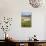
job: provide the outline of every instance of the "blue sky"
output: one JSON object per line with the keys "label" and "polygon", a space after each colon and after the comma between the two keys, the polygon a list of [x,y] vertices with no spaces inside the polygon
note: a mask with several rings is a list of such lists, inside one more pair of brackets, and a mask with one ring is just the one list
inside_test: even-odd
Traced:
{"label": "blue sky", "polygon": [[22,12],[21,15],[26,16],[32,15],[32,13],[30,12]]}

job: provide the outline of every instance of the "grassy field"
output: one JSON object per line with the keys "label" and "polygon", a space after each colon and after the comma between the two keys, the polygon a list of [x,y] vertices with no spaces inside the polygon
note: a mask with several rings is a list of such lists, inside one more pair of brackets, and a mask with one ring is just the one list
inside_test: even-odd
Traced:
{"label": "grassy field", "polygon": [[31,27],[32,26],[31,21],[21,21],[21,26],[24,27]]}

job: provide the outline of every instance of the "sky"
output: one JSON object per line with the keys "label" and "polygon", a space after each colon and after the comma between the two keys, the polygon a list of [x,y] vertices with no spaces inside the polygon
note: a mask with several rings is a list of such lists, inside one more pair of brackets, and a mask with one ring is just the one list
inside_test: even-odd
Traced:
{"label": "sky", "polygon": [[28,16],[33,14],[30,12],[22,12],[21,15],[24,16]]}

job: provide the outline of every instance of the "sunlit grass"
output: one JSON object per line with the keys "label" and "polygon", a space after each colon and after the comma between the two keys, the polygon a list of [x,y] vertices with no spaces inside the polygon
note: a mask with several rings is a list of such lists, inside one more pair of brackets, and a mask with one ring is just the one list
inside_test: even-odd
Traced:
{"label": "sunlit grass", "polygon": [[32,26],[31,21],[23,21],[22,19],[21,24],[21,26],[24,27],[31,27]]}

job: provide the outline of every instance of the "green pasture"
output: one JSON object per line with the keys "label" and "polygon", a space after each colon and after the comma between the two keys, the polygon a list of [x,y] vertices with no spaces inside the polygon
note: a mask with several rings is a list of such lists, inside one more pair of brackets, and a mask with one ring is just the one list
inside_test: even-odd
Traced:
{"label": "green pasture", "polygon": [[24,27],[31,27],[32,26],[31,21],[23,21],[22,19],[21,24],[21,26]]}

